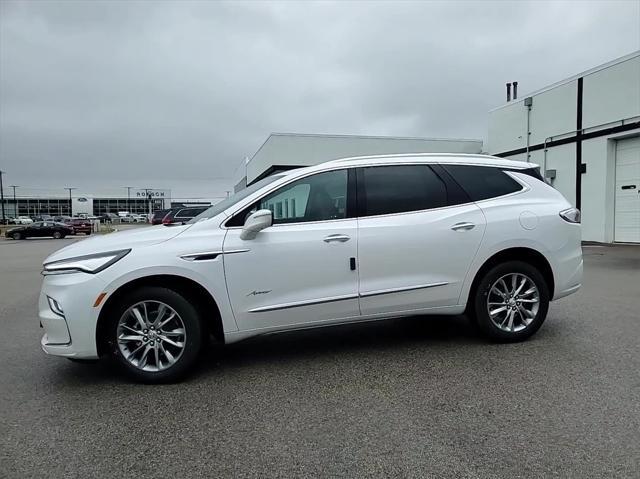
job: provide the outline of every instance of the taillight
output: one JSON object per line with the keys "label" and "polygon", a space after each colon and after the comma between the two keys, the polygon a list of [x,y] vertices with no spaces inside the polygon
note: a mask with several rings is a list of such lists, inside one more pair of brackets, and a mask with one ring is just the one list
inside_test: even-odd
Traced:
{"label": "taillight", "polygon": [[581,221],[581,213],[579,209],[575,208],[570,208],[560,212],[559,214],[561,218],[570,223],[574,223],[579,224]]}

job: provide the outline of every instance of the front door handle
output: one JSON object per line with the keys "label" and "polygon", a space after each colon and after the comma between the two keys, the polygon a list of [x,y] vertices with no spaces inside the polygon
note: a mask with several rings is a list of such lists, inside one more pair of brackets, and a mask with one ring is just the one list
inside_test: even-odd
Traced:
{"label": "front door handle", "polygon": [[467,231],[473,229],[475,226],[475,224],[467,222],[461,222],[463,223],[458,223],[452,226],[451,229],[455,231]]}
{"label": "front door handle", "polygon": [[327,243],[334,242],[345,242],[350,240],[350,236],[342,234],[334,234],[326,236],[323,240],[323,241]]}

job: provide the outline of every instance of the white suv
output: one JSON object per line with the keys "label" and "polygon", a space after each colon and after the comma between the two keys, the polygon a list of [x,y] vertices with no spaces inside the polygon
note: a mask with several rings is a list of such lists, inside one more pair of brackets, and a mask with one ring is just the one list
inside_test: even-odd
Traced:
{"label": "white suv", "polygon": [[210,333],[221,342],[230,343],[261,334],[418,314],[458,315],[467,312],[489,339],[502,342],[523,340],[533,334],[544,322],[550,302],[579,290],[582,274],[580,215],[561,194],[543,182],[536,165],[476,155],[415,154],[343,159],[267,177],[211,208],[184,225],[137,229],[78,242],[51,255],[44,263],[44,277],[38,313],[45,332],[41,344],[46,353],[82,360],[113,354],[126,371],[145,382],[169,381],[181,377],[193,364]]}

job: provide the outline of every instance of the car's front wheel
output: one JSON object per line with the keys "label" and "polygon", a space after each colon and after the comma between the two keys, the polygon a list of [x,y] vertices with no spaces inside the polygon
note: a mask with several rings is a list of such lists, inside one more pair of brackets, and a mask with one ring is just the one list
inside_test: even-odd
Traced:
{"label": "car's front wheel", "polygon": [[197,359],[203,343],[204,332],[198,311],[188,299],[179,293],[170,289],[159,287],[143,287],[127,295],[112,312],[112,321],[109,330],[109,341],[112,345],[116,360],[134,379],[149,383],[173,382],[187,374]]}
{"label": "car's front wheel", "polygon": [[12,235],[12,236],[14,240],[18,240],[22,239],[22,237],[21,233],[17,232],[14,232]]}
{"label": "car's front wheel", "polygon": [[527,263],[519,261],[510,261],[494,267],[482,277],[476,289],[474,301],[474,310],[477,323],[480,329],[489,339],[500,342],[513,342],[525,340],[536,332],[540,328],[546,317],[549,306],[549,288],[544,278],[537,268]]}
{"label": "car's front wheel", "polygon": [[59,239],[63,238],[63,236],[61,232],[57,231],[56,230],[53,234],[53,238],[55,239]]}

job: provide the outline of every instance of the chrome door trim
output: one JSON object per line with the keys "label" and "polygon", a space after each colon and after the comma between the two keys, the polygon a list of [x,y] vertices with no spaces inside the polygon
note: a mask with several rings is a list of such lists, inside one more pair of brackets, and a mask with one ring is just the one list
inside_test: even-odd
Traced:
{"label": "chrome door trim", "polygon": [[361,292],[359,296],[362,297],[367,297],[388,294],[402,292],[424,289],[447,285],[450,282],[437,282],[439,283],[434,283],[404,287],[392,288],[385,289],[366,292]]}
{"label": "chrome door trim", "polygon": [[252,313],[272,311],[299,307],[326,303],[358,298],[359,297],[367,297],[379,295],[424,289],[447,285],[450,282],[440,282],[438,283],[432,283],[428,284],[411,286],[407,287],[393,288],[368,292],[357,294],[352,294],[329,297],[286,303],[277,304],[250,309],[248,312]]}
{"label": "chrome door trim", "polygon": [[335,296],[294,302],[277,304],[273,305],[255,308],[249,310],[250,313],[265,312],[293,308],[312,305],[334,302],[351,299],[357,299],[358,295],[354,293],[345,295]]}

